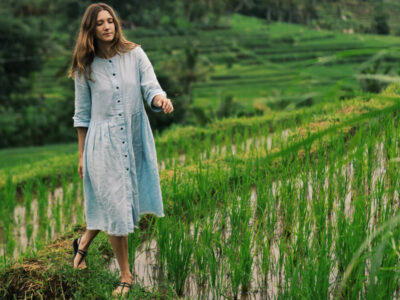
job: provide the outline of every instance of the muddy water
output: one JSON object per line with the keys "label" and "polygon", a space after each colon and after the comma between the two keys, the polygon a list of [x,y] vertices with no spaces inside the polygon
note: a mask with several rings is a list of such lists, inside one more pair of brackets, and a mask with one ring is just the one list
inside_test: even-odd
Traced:
{"label": "muddy water", "polygon": [[[238,298],[243,299],[274,299],[278,297],[279,290],[285,279],[285,266],[279,266],[279,242],[281,238],[283,228],[282,219],[279,217],[274,230],[274,237],[269,250],[270,262],[270,271],[267,278],[268,286],[265,286],[265,277],[262,273],[261,265],[262,253],[261,249],[255,246],[251,250],[253,260],[251,289],[249,293]],[[144,286],[151,288],[159,285],[161,278],[165,277],[160,272],[157,260],[157,243],[154,239],[137,249],[133,273],[136,281]],[[343,177],[347,175],[350,180],[343,200],[338,197],[334,200],[334,211],[340,208],[340,203],[344,200],[345,214],[350,219],[354,213],[354,206],[352,202],[352,194],[354,182],[354,168],[353,161],[349,160],[347,164],[343,165],[340,171]],[[217,296],[207,282],[206,287],[199,287],[193,273],[187,278],[184,295],[188,297],[211,299]],[[376,189],[377,182],[385,176],[384,144],[381,142],[376,144],[376,159],[377,165],[372,172],[372,189]],[[231,234],[230,216],[223,218],[222,215],[227,209],[223,211],[217,211],[213,224],[214,232],[221,234],[221,240],[226,241]],[[282,208],[282,202],[288,199],[280,199],[280,192],[281,181],[274,181],[271,187],[273,196],[277,201],[277,214],[280,215]],[[255,211],[257,200],[257,191],[254,186],[251,190],[250,200],[252,209],[252,215],[249,226],[254,229],[257,221]],[[307,213],[309,216],[312,210],[313,190],[312,176],[308,173],[307,200]],[[330,297],[332,297],[338,274],[337,266],[332,266],[329,278],[331,286],[330,291]],[[371,200],[371,217],[369,221],[371,226],[375,226],[376,201]],[[225,272],[220,282],[224,285],[220,288],[230,290],[230,280]],[[294,181],[298,190],[302,188],[304,183],[300,174]],[[112,271],[119,273],[119,267],[114,258],[109,267]],[[331,217],[326,220],[328,227],[328,221],[336,227],[337,217],[334,212]],[[326,176],[323,187],[327,191],[330,184],[328,176]],[[335,261],[335,245],[333,241],[331,252],[333,256],[332,261]],[[314,222],[310,239],[312,240],[316,231]],[[225,220],[225,230],[221,230],[221,220]],[[384,197],[383,207],[387,205],[387,197]],[[325,166],[325,174],[329,174],[329,167]],[[394,197],[398,203],[398,194],[396,190]],[[229,262],[223,262],[225,269],[229,266]],[[331,178],[336,185],[336,175]],[[266,235],[262,242],[267,243]],[[240,201],[240,196],[236,199]],[[193,232],[193,223],[191,227]]]}
{"label": "muddy water", "polygon": [[[15,259],[22,253],[26,251],[29,245],[33,250],[37,250],[35,241],[38,236],[39,228],[39,216],[38,201],[36,197],[32,200],[30,212],[30,226],[32,226],[32,233],[28,242],[27,228],[26,207],[20,204],[16,205],[14,212],[14,219],[13,234],[16,244],[13,254],[13,258]],[[70,224],[76,224],[77,220],[75,211],[79,209],[83,210],[82,198],[80,195],[80,186],[78,186],[78,191],[77,193],[78,197],[76,200],[78,204],[74,205],[74,211],[72,214],[72,219],[65,220],[61,210],[61,232],[56,232],[55,228],[56,216],[53,216],[53,210],[61,209],[63,202],[63,191],[62,187],[57,188],[52,192],[48,193],[47,217],[50,223],[50,232],[46,231],[46,239],[50,241],[56,238],[65,231]],[[4,245],[0,245],[0,256],[4,256]],[[70,183],[67,189],[72,189],[72,183]],[[1,240],[4,244],[4,237],[1,237]]]}

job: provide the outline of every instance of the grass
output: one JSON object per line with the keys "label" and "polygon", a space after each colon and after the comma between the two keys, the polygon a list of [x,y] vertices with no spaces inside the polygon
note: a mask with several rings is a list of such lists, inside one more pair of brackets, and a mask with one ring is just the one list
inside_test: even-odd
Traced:
{"label": "grass", "polygon": [[[194,169],[186,168],[180,169],[181,175],[163,183],[163,190],[167,197],[166,205],[167,217],[158,220],[154,223],[160,251],[160,266],[165,266],[167,290],[174,291],[175,295],[181,295],[186,291],[183,287],[189,273],[218,274],[222,280],[219,284],[211,275],[206,278],[206,286],[210,286],[212,293],[236,298],[242,293],[256,293],[257,287],[265,290],[269,294],[275,294],[261,282],[276,286],[276,293],[282,297],[290,297],[299,293],[308,297],[316,294],[320,297],[335,295],[343,274],[353,257],[375,227],[389,220],[395,210],[395,202],[384,200],[384,195],[391,196],[398,183],[394,176],[398,171],[396,165],[390,165],[383,177],[374,178],[373,174],[381,162],[377,144],[384,142],[384,162],[398,155],[397,140],[389,140],[385,137],[395,137],[398,130],[398,103],[392,107],[374,112],[375,116],[360,116],[348,121],[348,125],[314,133],[305,139],[283,145],[282,150],[270,155],[257,155],[257,151],[246,155],[239,154],[228,156],[226,166],[199,161]],[[369,265],[356,259],[356,265],[348,274],[340,292],[346,297],[367,291]],[[389,283],[396,279],[395,273],[374,269],[379,279],[377,289],[380,296],[393,294],[395,285]],[[378,242],[364,255],[380,265],[384,263],[387,269],[395,267],[393,260],[380,259],[369,255],[374,248],[391,257],[393,249],[387,247],[380,251]],[[54,256],[64,259],[58,267],[57,274],[70,274],[65,271],[69,236],[64,245],[46,250],[58,249]],[[97,295],[106,296],[112,285],[94,286],[89,289],[79,288],[82,297]],[[96,259],[98,265],[93,266],[97,278],[109,278],[109,272],[104,269],[104,260]],[[218,255],[206,265],[202,264],[201,256],[212,252]],[[250,204],[249,197],[252,188],[257,192],[256,207]],[[303,186],[311,187],[312,195],[296,184],[297,178],[303,178]],[[350,177],[340,171],[349,164],[354,166]],[[257,281],[252,274],[252,270],[262,270],[256,274],[262,277]],[[345,199],[351,190],[352,203],[346,203]],[[46,256],[38,255],[36,260],[45,260]],[[380,287],[388,284],[390,288],[383,291]],[[364,149],[369,149],[369,156],[364,156]],[[398,231],[392,227],[392,235],[397,235]],[[329,186],[324,185],[327,179],[331,180]],[[70,286],[63,293],[72,291]],[[98,246],[92,246],[95,254]],[[349,125],[353,130],[344,130]],[[254,218],[257,206],[258,216]],[[268,246],[263,242],[266,237]],[[369,230],[368,222],[372,220]],[[69,280],[64,278],[63,284]]]}
{"label": "grass", "polygon": [[[364,37],[356,42],[350,37],[324,32],[310,31],[295,25],[276,24],[269,27],[270,36],[266,42],[242,34],[250,27],[255,36],[265,34],[263,24],[253,21],[247,25],[235,16],[232,20],[235,30],[226,33],[226,40],[217,36],[218,31],[204,33],[199,39],[210,37],[204,48],[213,41],[229,47],[229,36],[242,41],[239,47],[232,42],[235,53],[246,54],[244,61],[232,65],[233,75],[221,64],[210,82],[197,84],[194,90],[205,99],[210,99],[233,82],[246,88],[230,89],[237,98],[250,105],[253,99],[265,98],[258,105],[267,113],[253,118],[228,118],[197,127],[176,126],[155,136],[166,217],[158,219],[147,215],[140,220],[140,230],[129,236],[129,260],[132,266],[137,262],[138,248],[143,245],[156,259],[158,282],[151,290],[136,284],[130,299],[193,297],[205,297],[238,299],[241,295],[282,298],[381,298],[392,298],[398,296],[398,243],[400,231],[398,227],[399,173],[399,84],[391,84],[380,94],[369,94],[354,90],[357,85],[349,80],[360,56],[373,53],[373,46],[380,37]],[[118,275],[109,271],[107,264],[113,255],[105,234],[101,233],[91,246],[88,260],[89,272],[76,274],[72,267],[71,240],[85,229],[81,180],[76,172],[78,159],[75,144],[28,149],[31,158],[23,158],[24,149],[5,151],[1,171],[0,236],[4,251],[0,273],[0,294],[4,297],[30,295],[37,297],[108,298],[112,289],[118,282]],[[287,62],[273,63],[271,59],[276,53],[265,51],[271,41],[277,45],[285,45],[279,58]],[[257,77],[272,81],[275,74],[285,87],[284,91],[262,86]],[[318,93],[310,106],[302,104],[304,93],[312,91]],[[26,237],[28,246],[24,251],[14,228]],[[25,211],[25,217],[19,220],[14,218],[14,207]],[[40,230],[35,234],[34,208],[40,217]],[[264,64],[243,67],[249,62],[260,60],[260,55],[268,61]],[[154,50],[161,42],[172,43],[173,38],[154,39]],[[223,60],[224,55],[213,48],[209,56]],[[292,69],[296,79],[292,82],[282,82]],[[337,46],[336,52],[329,53],[328,40]],[[324,55],[305,56],[311,48]],[[388,38],[381,45],[394,46],[395,40]],[[346,88],[357,95],[347,99]],[[253,55],[248,55],[247,47],[255,46]],[[62,192],[60,196],[47,197],[56,191]],[[340,59],[318,59],[334,55]],[[19,258],[11,258],[15,251],[20,252]],[[339,79],[344,69],[348,77]],[[152,242],[158,246],[151,249]]]}

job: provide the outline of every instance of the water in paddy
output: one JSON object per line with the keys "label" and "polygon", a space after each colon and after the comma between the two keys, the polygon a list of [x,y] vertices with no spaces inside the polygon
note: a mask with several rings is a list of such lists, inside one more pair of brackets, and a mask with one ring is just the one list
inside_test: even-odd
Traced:
{"label": "water in paddy", "polygon": [[[13,230],[13,237],[16,243],[13,254],[13,258],[16,259],[19,255],[27,250],[28,244],[33,250],[37,249],[35,241],[38,236],[39,230],[40,229],[38,202],[36,197],[32,199],[29,218],[29,227],[27,223],[26,209],[25,205],[19,204],[15,206],[13,217],[14,221]],[[63,188],[59,187],[52,192],[48,192],[48,205],[46,211],[47,220],[45,238],[50,241],[55,239],[70,226],[77,223],[77,215],[82,215],[84,209],[82,197],[80,195],[80,187],[78,187],[78,196],[75,203],[72,207],[72,212],[71,217],[67,220],[62,211],[63,203]],[[56,220],[59,216],[61,218],[60,222],[61,228],[60,232],[56,230]],[[0,234],[0,245],[5,245],[4,244],[4,232]],[[28,239],[27,228],[31,227],[32,233]],[[3,246],[0,246],[0,256],[3,256],[4,252]],[[68,190],[72,190],[72,183],[69,183]],[[61,215],[57,216],[58,212]]]}

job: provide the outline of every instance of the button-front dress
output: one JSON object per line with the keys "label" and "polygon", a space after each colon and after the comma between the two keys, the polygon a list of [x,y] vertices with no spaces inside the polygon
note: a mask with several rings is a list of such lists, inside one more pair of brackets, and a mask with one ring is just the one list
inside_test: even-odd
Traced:
{"label": "button-front dress", "polygon": [[146,53],[139,45],[135,48],[125,53],[117,54],[109,59],[105,59],[95,56],[91,66],[93,82],[75,72],[75,110],[73,118],[73,127],[88,127],[83,154],[83,179],[84,199],[87,229],[96,229],[104,231],[111,235],[124,236],[138,228],[138,224],[141,215],[149,213],[164,218],[164,213],[155,145],[149,121],[143,103],[143,97],[154,112],[162,112],[162,107],[155,107],[152,103],[153,98],[159,94],[166,96],[157,79],[152,65]]}

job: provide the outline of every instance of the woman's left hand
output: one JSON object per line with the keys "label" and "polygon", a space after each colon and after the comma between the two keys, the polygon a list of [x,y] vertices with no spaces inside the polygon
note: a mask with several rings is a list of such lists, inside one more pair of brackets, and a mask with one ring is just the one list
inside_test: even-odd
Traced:
{"label": "woman's left hand", "polygon": [[171,113],[174,109],[172,103],[170,99],[165,97],[161,95],[157,95],[154,99],[153,101],[153,105],[157,107],[161,107],[163,110],[165,114]]}

